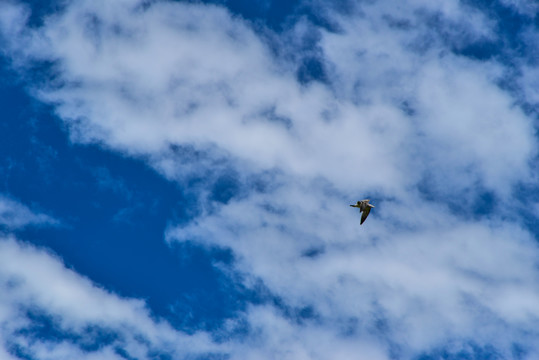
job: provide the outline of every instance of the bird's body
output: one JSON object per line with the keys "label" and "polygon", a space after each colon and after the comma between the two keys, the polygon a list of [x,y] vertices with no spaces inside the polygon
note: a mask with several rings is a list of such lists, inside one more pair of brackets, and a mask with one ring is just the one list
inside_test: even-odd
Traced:
{"label": "bird's body", "polygon": [[360,225],[364,222],[368,215],[369,215],[370,211],[374,206],[369,203],[370,199],[366,199],[364,200],[359,201],[354,205],[350,205],[351,207],[355,207],[359,208],[359,209],[362,214]]}

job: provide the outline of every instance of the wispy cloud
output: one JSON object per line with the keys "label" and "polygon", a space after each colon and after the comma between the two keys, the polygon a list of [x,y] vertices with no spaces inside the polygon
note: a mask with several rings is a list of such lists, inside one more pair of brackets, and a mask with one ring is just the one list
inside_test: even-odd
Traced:
{"label": "wispy cloud", "polygon": [[502,0],[503,4],[510,7],[514,9],[520,13],[532,17],[537,16],[537,13],[539,9],[539,5],[535,2],[523,0]]}
{"label": "wispy cloud", "polygon": [[17,201],[5,196],[0,195],[0,224],[10,230],[22,228],[32,225],[36,226],[49,225],[58,225],[59,221],[48,215],[34,212],[26,206]]}
{"label": "wispy cloud", "polygon": [[[523,101],[514,94],[526,94],[526,101],[535,102],[529,81],[521,80],[522,92],[511,92],[498,85],[510,70],[501,62],[463,55],[466,49],[497,39],[495,22],[477,9],[454,0],[438,3],[423,1],[361,3],[344,13],[315,2],[310,3],[332,26],[331,31],[302,19],[285,34],[258,34],[249,23],[214,5],[160,2],[146,6],[134,0],[120,2],[84,1],[69,4],[64,12],[48,19],[42,28],[28,29],[19,6],[7,4],[0,16],[9,54],[20,63],[32,58],[53,63],[55,81],[35,91],[41,99],[53,103],[59,116],[69,125],[74,142],[93,142],[144,159],[169,179],[182,182],[192,174],[204,179],[199,190],[203,213],[185,226],[169,228],[167,241],[188,241],[232,249],[235,260],[230,270],[241,274],[245,286],[255,288],[260,282],[281,305],[251,305],[241,319],[231,319],[222,331],[231,331],[244,319],[250,329],[242,341],[229,340],[227,350],[231,358],[356,358],[359,353],[370,359],[407,358],[439,352],[466,353],[472,348],[489,349],[507,359],[517,347],[530,357],[537,356],[539,297],[536,241],[514,210],[522,206],[512,199],[515,185],[534,181],[532,162],[538,151],[533,116],[516,105]],[[213,200],[210,189],[227,173],[237,174],[236,195],[222,202]],[[378,205],[362,228],[347,202],[370,194]],[[310,71],[306,58],[314,58],[325,75],[323,82],[299,76],[299,69]],[[316,52],[300,48],[306,33],[315,33]],[[538,65],[523,57],[523,71],[533,73]],[[133,326],[141,331],[157,325],[139,319]],[[492,200],[489,209],[480,209],[486,196]],[[537,30],[530,27],[528,39],[536,39]],[[96,290],[87,301],[104,295]],[[74,308],[69,317],[81,317]]]}

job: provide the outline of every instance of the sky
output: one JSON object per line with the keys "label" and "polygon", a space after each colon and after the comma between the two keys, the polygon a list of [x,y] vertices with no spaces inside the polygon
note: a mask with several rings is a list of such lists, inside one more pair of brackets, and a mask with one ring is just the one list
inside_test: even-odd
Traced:
{"label": "sky", "polygon": [[[534,0],[336,0],[222,0],[200,1],[144,0],[0,0],[0,314],[0,359],[201,360],[281,359],[450,360],[539,359],[539,4]],[[363,226],[358,211],[348,205],[368,197],[375,206]]]}

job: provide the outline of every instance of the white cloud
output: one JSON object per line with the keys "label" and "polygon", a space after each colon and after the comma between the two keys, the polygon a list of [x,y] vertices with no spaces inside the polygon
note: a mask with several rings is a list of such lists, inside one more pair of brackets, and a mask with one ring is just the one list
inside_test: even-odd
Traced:
{"label": "white cloud", "polygon": [[59,222],[53,218],[47,215],[34,212],[24,205],[8,197],[0,195],[0,224],[11,230],[25,227],[31,225],[57,225]]}
{"label": "white cloud", "polygon": [[[509,351],[510,345],[500,343],[498,339],[503,338],[517,342],[522,331],[538,336],[535,330],[539,317],[537,277],[536,264],[537,246],[529,234],[513,224],[476,223],[459,220],[445,210],[434,207],[410,209],[403,203],[385,202],[378,207],[393,208],[387,212],[373,212],[361,230],[357,222],[357,214],[348,211],[338,199],[329,200],[309,187],[284,194],[277,192],[265,196],[231,203],[217,214],[203,218],[186,227],[179,228],[169,235],[179,240],[192,240],[232,247],[237,255],[237,266],[241,273],[258,275],[269,288],[287,304],[299,309],[310,305],[326,326],[319,330],[326,337],[334,336],[332,325],[343,319],[359,319],[356,330],[358,338],[369,337],[381,317],[387,323],[389,334],[385,334],[410,356],[432,348],[444,346],[447,340],[460,338],[473,339],[482,345],[498,344],[502,353]],[[267,211],[264,205],[272,202],[271,198],[278,198],[271,203],[279,209],[287,209],[283,214]],[[296,326],[293,331],[297,334],[310,333],[312,327]],[[395,226],[397,221],[409,221],[411,229]],[[320,253],[313,257],[304,256],[313,248]],[[319,203],[309,203],[311,197],[326,200]]]}
{"label": "white cloud", "polygon": [[[92,284],[89,280],[66,268],[58,258],[44,251],[11,238],[4,238],[0,239],[0,290],[3,294],[0,300],[0,349],[5,353],[16,347],[20,347],[33,358],[44,359],[124,359],[117,351],[121,350],[130,356],[142,359],[150,359],[152,351],[179,357],[191,354],[201,354],[220,350],[218,346],[212,343],[207,335],[201,333],[191,336],[176,331],[163,321],[153,319],[142,300],[121,298]],[[49,338],[33,335],[32,330],[39,326],[25,313],[36,312],[50,319],[54,327],[64,335],[67,339]],[[97,341],[99,335],[91,333],[92,328],[113,335],[108,344],[101,344],[93,351],[85,349],[85,342],[91,344]]]}
{"label": "white cloud", "polygon": [[[331,7],[322,9],[338,30],[333,33],[303,21],[283,37],[279,59],[248,23],[213,5],[157,2],[146,8],[134,0],[120,2],[90,1],[72,2],[63,13],[48,19],[43,28],[28,29],[19,7],[12,7],[0,17],[4,35],[10,39],[8,52],[19,61],[30,58],[55,61],[59,82],[37,91],[39,98],[54,103],[58,114],[70,127],[74,142],[95,142],[130,155],[143,157],[167,178],[181,182],[190,172],[205,176],[209,187],[222,172],[233,167],[240,174],[241,196],[221,205],[201,195],[202,215],[185,226],[169,229],[167,239],[231,248],[236,260],[231,271],[239,272],[248,287],[261,282],[293,312],[311,308],[314,316],[299,320],[270,305],[253,306],[244,314],[251,330],[245,340],[227,342],[232,358],[343,359],[363,354],[370,359],[388,359],[392,351],[407,359],[445,347],[457,353],[471,343],[492,348],[503,357],[510,357],[514,343],[525,348],[530,357],[537,356],[538,325],[537,246],[514,210],[520,206],[511,197],[515,184],[532,181],[530,163],[537,151],[532,119],[515,105],[518,101],[496,84],[507,70],[502,63],[472,60],[455,54],[450,50],[495,37],[492,22],[483,14],[454,0],[442,3],[409,1],[397,6],[388,1],[365,4],[338,16]],[[61,300],[45,296],[36,275],[37,298],[51,311],[65,313],[74,325],[108,317],[116,324],[127,320],[137,329],[159,334],[155,324],[133,313],[146,311],[140,302],[117,299],[87,284]],[[299,84],[295,73],[303,54],[295,47],[310,29],[320,35],[316,55],[325,68],[328,81]],[[347,204],[370,193],[377,206],[363,227],[358,225],[358,216]],[[487,217],[473,213],[477,201],[486,191],[493,195],[494,207]],[[101,297],[111,304],[82,315],[74,304],[87,303],[89,308]],[[55,288],[56,295],[78,286],[74,280]]]}

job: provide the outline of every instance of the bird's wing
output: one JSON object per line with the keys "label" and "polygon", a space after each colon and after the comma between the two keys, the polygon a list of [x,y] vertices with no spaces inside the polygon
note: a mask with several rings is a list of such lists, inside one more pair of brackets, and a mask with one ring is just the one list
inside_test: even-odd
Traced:
{"label": "bird's wing", "polygon": [[361,222],[360,220],[360,225],[363,224],[363,223],[366,219],[370,212],[371,208],[372,207],[367,206],[367,208],[366,206],[362,213]]}

